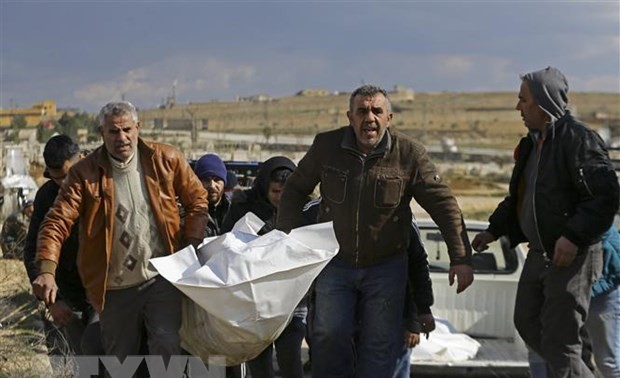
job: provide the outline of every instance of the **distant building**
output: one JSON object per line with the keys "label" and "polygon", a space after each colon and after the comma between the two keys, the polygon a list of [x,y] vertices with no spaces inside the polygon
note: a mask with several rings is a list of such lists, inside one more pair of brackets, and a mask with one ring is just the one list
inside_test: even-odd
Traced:
{"label": "distant building", "polygon": [[236,101],[239,102],[271,102],[275,100],[271,97],[266,95],[253,95],[255,96],[241,97],[237,97]]}
{"label": "distant building", "polygon": [[6,128],[10,127],[11,123],[16,116],[22,116],[25,118],[27,127],[36,127],[42,120],[51,119],[57,119],[58,117],[57,109],[55,101],[51,100],[47,100],[35,103],[29,108],[0,109],[0,128]]}
{"label": "distant building", "polygon": [[389,95],[393,100],[414,100],[415,96],[414,90],[411,88],[401,85],[395,85],[393,91],[390,92]]}
{"label": "distant building", "polygon": [[157,129],[182,130],[191,130],[194,125],[197,131],[203,131],[208,130],[208,126],[209,120],[206,118],[199,118],[195,119],[189,118],[152,118],[152,128]]}
{"label": "distant building", "polygon": [[[409,87],[402,85],[394,85],[393,90],[387,92],[389,96],[392,101],[415,100],[415,93],[413,89]],[[332,94],[336,96],[341,95],[350,95],[350,92],[342,91],[336,91]],[[320,89],[315,90],[307,90],[310,91],[324,91]],[[297,93],[298,97],[304,91],[301,91]]]}
{"label": "distant building", "polygon": [[321,97],[324,96],[329,96],[330,92],[326,89],[304,89],[296,93],[296,96]]}

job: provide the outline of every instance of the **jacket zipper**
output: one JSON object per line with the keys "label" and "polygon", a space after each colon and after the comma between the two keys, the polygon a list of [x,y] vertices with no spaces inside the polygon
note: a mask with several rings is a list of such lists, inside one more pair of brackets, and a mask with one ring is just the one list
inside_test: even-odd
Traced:
{"label": "jacket zipper", "polygon": [[360,238],[359,233],[359,217],[361,200],[361,196],[365,179],[365,171],[364,173],[365,165],[365,157],[360,155],[361,163],[362,163],[361,170],[361,181],[359,186],[358,195],[358,199],[356,209],[355,226],[356,242],[355,249],[356,247],[355,256],[355,266],[357,267],[359,263],[359,242]]}
{"label": "jacket zipper", "polygon": [[547,253],[542,239],[540,234],[537,217],[536,206],[536,190],[537,180],[539,172],[539,166],[540,160],[542,153],[542,147],[539,151],[535,145],[536,150],[537,154],[536,165],[535,169],[536,173],[534,180],[533,187],[532,201],[533,211],[536,233],[540,244],[545,255],[548,259],[548,255]]}
{"label": "jacket zipper", "polygon": [[583,172],[583,168],[579,168],[579,172],[580,178],[588,193],[591,197],[595,197],[594,196],[591,190],[588,185]]}

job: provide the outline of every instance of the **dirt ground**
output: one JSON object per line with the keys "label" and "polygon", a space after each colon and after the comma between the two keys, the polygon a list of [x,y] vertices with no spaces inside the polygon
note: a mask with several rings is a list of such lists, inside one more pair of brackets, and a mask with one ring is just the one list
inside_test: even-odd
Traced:
{"label": "dirt ground", "polygon": [[46,377],[50,375],[49,364],[45,354],[44,338],[38,308],[38,303],[30,293],[30,287],[23,263],[19,260],[0,258],[0,377]]}

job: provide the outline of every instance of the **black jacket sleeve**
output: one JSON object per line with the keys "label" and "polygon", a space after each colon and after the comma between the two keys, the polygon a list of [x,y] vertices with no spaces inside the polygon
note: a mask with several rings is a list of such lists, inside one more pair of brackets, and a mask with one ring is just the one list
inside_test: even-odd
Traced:
{"label": "black jacket sleeve", "polygon": [[24,248],[24,264],[31,283],[39,274],[36,264],[36,249],[38,230],[47,212],[52,205],[58,191],[58,187],[52,180],[46,183],[38,190],[33,203],[33,213],[29,225]]}
{"label": "black jacket sleeve", "polygon": [[573,175],[572,179],[579,197],[574,215],[569,219],[562,230],[562,234],[578,246],[585,246],[598,239],[611,225],[619,205],[620,192],[618,179],[610,160],[603,141],[597,133],[590,129],[585,129],[583,136],[572,138],[573,145],[569,148],[573,153],[573,159],[568,159],[568,169]]}
{"label": "black jacket sleeve", "polygon": [[247,195],[248,197],[247,191],[234,192],[231,204],[227,212],[222,221],[221,228],[220,227],[221,235],[232,230],[236,222],[240,219],[249,211],[248,200]]}
{"label": "black jacket sleeve", "polygon": [[497,207],[489,218],[489,225],[487,230],[497,239],[504,235],[508,236],[511,241],[511,245],[514,246],[523,239],[517,220],[517,207],[520,175],[526,162],[526,157],[530,152],[533,146],[528,137],[521,139],[514,152],[515,160],[515,165],[512,172],[509,187],[509,194]]}
{"label": "black jacket sleeve", "polygon": [[408,252],[408,283],[407,294],[405,300],[405,305],[404,324],[407,329],[413,332],[419,332],[419,325],[416,319],[416,314],[427,314],[431,313],[430,307],[432,306],[434,301],[427,254],[420,237],[418,226],[413,221]]}

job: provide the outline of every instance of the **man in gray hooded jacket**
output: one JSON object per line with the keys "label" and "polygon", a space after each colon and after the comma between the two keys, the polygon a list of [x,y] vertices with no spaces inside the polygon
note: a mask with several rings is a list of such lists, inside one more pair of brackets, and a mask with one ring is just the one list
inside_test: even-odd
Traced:
{"label": "man in gray hooded jacket", "polygon": [[597,133],[571,115],[567,108],[568,84],[563,74],[556,68],[548,68],[523,75],[516,111],[520,112],[529,133],[520,142],[515,152],[516,161],[509,187],[509,194],[498,206],[489,219],[489,228],[476,236],[471,246],[478,251],[486,250],[487,244],[503,235],[508,235],[513,246],[522,242],[529,242],[529,251],[518,286],[514,319],[517,330],[528,345],[545,359],[555,377],[593,377],[581,358],[582,343],[579,332],[584,325],[589,307],[592,284],[600,275],[602,267],[602,253],[600,237],[611,226],[619,201],[618,181],[603,142]]}

